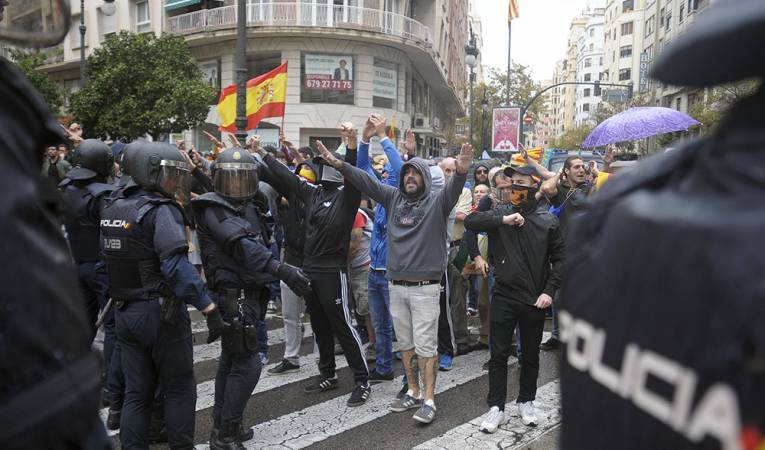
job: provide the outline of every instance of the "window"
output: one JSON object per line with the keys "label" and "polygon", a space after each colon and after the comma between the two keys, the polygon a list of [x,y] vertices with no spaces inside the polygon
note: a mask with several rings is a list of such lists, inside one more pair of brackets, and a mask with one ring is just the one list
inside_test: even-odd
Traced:
{"label": "window", "polygon": [[603,64],[603,57],[601,57],[603,56],[599,57],[599,66],[602,66]]}
{"label": "window", "polygon": [[586,103],[582,105],[582,111],[585,112],[589,112],[590,110],[590,104]]}
{"label": "window", "polygon": [[664,27],[665,23],[665,16],[666,18],[665,8],[661,8],[660,13],[660,27]]}
{"label": "window", "polygon": [[105,15],[99,8],[98,21],[99,19],[99,30],[100,42],[104,42],[106,38],[110,35],[115,34],[117,30],[117,18],[116,14],[109,16]]}
{"label": "window", "polygon": [[592,37],[594,36],[594,30],[592,27],[589,31],[589,36]]}
{"label": "window", "polygon": [[627,68],[625,69],[620,69],[619,72],[619,81],[631,80],[631,69]]}
{"label": "window", "polygon": [[624,36],[633,34],[633,22],[628,22],[621,24],[621,36]]}
{"label": "window", "polygon": [[354,104],[354,87],[355,74],[353,57],[349,55],[302,54],[301,77],[303,81],[301,85],[301,103]]}
{"label": "window", "polygon": [[587,68],[591,67],[591,60],[590,58],[586,58],[584,61],[584,67]]}
{"label": "window", "polygon": [[678,111],[682,110],[681,109],[681,97],[677,97],[676,100],[676,104],[675,109]]}
{"label": "window", "polygon": [[647,56],[647,58],[650,62],[652,59],[653,49],[653,45],[649,45],[645,50],[644,52]]}
{"label": "window", "polygon": [[655,20],[655,16],[653,14],[645,23],[645,27],[646,31],[645,36],[650,36],[653,32],[653,24]]}
{"label": "window", "polygon": [[584,74],[583,82],[584,81],[591,81],[591,74],[589,73],[588,73]]}
{"label": "window", "polygon": [[683,23],[684,17],[684,5],[681,5],[679,11],[678,19],[679,23]]}
{"label": "window", "polygon": [[665,28],[666,32],[670,31],[671,27],[671,21],[672,17],[671,13],[668,13],[665,22],[666,27]]}
{"label": "window", "polygon": [[137,1],[135,4],[135,24],[136,32],[144,32],[151,31],[150,13],[149,2],[146,0],[142,1]]}
{"label": "window", "polygon": [[590,97],[591,91],[591,89],[589,88],[585,88],[583,91],[583,97]]}
{"label": "window", "polygon": [[625,13],[630,12],[634,10],[634,0],[624,0],[622,3],[622,12]]}
{"label": "window", "polygon": [[396,101],[398,92],[397,87],[398,76],[397,65],[392,63],[375,59],[373,67],[374,74],[373,79],[373,106],[392,109],[396,107]]}
{"label": "window", "polygon": [[689,0],[688,3],[688,11],[696,11],[698,8],[699,1],[697,0]]}
{"label": "window", "polygon": [[620,58],[628,58],[632,56],[632,46],[630,45],[626,45],[628,46],[624,46],[620,47]]}
{"label": "window", "polygon": [[592,42],[589,46],[589,50],[591,53],[594,49],[594,45]]}

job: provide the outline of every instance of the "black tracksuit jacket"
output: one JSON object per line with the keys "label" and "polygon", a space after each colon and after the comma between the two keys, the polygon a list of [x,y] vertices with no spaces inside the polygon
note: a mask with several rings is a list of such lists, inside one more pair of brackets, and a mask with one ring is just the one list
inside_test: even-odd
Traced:
{"label": "black tracksuit jacket", "polygon": [[[348,254],[351,230],[361,199],[361,193],[351,184],[344,185],[335,183],[313,185],[302,180],[284,165],[270,155],[266,155],[263,159],[278,182],[272,184],[280,194],[288,198],[290,210],[301,203],[305,218],[303,231],[305,238],[303,249],[302,267],[305,271],[322,272],[332,272],[347,268]],[[356,150],[347,150],[345,160],[355,165],[357,154]]]}

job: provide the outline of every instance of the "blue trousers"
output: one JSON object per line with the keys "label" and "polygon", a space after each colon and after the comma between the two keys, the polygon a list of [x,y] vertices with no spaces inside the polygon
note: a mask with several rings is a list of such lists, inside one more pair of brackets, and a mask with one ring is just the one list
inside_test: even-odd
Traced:
{"label": "blue trousers", "polygon": [[376,370],[378,373],[385,374],[392,371],[392,354],[393,326],[390,308],[389,290],[388,283],[384,271],[378,271],[370,269],[368,279],[368,298],[369,308],[375,332]]}

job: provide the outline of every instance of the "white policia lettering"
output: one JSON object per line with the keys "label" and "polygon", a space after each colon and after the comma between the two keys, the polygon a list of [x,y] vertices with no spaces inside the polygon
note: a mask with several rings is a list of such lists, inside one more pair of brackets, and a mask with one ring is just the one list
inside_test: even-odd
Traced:
{"label": "white policia lettering", "polygon": [[119,219],[112,220],[104,219],[100,221],[100,226],[103,227],[125,228],[129,226],[129,222],[128,222],[124,220],[117,220]]}
{"label": "white policia lettering", "polygon": [[[584,320],[575,318],[565,311],[559,311],[560,339],[567,343],[566,358],[572,367],[582,372],[589,372],[591,378],[617,395],[632,402],[641,410],[665,424],[695,443],[700,443],[706,436],[710,436],[722,443],[725,450],[743,450],[739,441],[741,426],[738,400],[734,389],[726,383],[717,383],[708,388],[694,408],[693,401],[696,393],[698,376],[695,371],[657,353],[629,342],[625,345],[620,369],[607,366],[602,360],[606,341],[606,331],[595,327]],[[669,399],[650,390],[647,381],[650,375],[673,387],[673,396]]]}

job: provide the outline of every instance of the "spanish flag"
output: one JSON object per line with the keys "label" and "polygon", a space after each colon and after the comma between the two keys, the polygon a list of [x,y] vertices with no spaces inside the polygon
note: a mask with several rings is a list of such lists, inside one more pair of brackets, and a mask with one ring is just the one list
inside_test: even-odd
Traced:
{"label": "spanish flag", "polygon": [[[246,85],[246,100],[247,130],[255,129],[263,118],[284,116],[287,82],[287,62],[269,72],[248,81]],[[221,120],[219,131],[236,132],[236,85],[230,85],[223,89],[216,109]]]}
{"label": "spanish flag", "polygon": [[388,136],[391,141],[395,143],[395,110],[392,114],[391,124],[389,129],[389,133]]}
{"label": "spanish flag", "polygon": [[517,0],[509,0],[508,21],[509,22],[519,17],[519,12],[517,2]]}
{"label": "spanish flag", "polygon": [[[546,167],[548,164],[553,152],[553,149],[544,149],[540,147],[536,148],[527,150],[527,154],[538,163]],[[526,159],[522,158],[521,153],[515,153],[511,158],[511,164],[515,166],[523,166],[527,165]]]}

